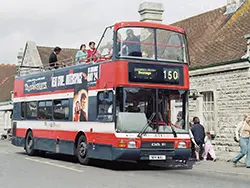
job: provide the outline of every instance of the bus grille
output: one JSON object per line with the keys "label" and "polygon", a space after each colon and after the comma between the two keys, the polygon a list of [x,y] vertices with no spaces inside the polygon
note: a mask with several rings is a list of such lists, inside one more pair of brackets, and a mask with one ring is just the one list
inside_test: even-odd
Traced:
{"label": "bus grille", "polygon": [[145,141],[143,142],[141,142],[141,148],[157,149],[174,149],[174,142],[160,142],[154,141],[156,142],[148,141],[147,142]]}

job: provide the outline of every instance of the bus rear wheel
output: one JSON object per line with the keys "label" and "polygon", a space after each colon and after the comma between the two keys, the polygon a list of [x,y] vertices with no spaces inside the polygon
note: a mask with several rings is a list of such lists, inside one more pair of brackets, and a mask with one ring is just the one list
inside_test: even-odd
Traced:
{"label": "bus rear wheel", "polygon": [[77,157],[79,162],[81,162],[79,163],[85,165],[89,164],[88,151],[88,146],[86,138],[84,135],[81,135],[78,139],[77,143],[76,154]]}
{"label": "bus rear wheel", "polygon": [[25,141],[25,149],[28,155],[30,156],[34,156],[36,154],[36,150],[34,148],[34,140],[33,136],[32,131],[29,131],[27,134]]}

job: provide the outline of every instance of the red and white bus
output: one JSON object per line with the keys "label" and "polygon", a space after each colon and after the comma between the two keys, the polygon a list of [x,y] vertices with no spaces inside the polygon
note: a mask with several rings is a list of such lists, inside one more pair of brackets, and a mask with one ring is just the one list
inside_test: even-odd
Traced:
{"label": "red and white bus", "polygon": [[188,108],[189,74],[188,70],[189,62],[186,37],[183,29],[158,23],[136,22],[121,22],[106,28],[97,47],[98,54],[97,62],[81,63],[57,69],[20,76],[15,79],[14,94],[13,129],[12,145],[24,147],[28,155],[34,155],[39,152],[51,152],[64,154],[75,155],[81,164],[88,164],[91,159],[98,159],[114,161],[119,160],[131,160],[139,162],[162,161],[168,162],[179,161],[188,162],[191,152],[191,143],[188,128]]}

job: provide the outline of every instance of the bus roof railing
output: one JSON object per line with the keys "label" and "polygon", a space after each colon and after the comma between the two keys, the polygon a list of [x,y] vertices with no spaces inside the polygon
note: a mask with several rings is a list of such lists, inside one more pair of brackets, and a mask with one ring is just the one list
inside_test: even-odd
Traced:
{"label": "bus roof railing", "polygon": [[[87,58],[82,59],[78,60],[77,58],[73,57],[72,57],[65,59],[56,61],[58,62],[53,62],[54,65],[52,65],[48,63],[46,65],[40,66],[20,66],[18,70],[17,71],[17,76],[30,74],[32,73],[43,72],[51,70],[55,70],[61,68],[63,68],[76,65],[78,64],[82,64],[86,63],[90,64],[94,63],[98,63],[111,59],[109,58],[103,58],[107,55],[101,55],[98,53],[97,53],[98,55]],[[77,57],[80,58],[81,58],[81,56]]]}

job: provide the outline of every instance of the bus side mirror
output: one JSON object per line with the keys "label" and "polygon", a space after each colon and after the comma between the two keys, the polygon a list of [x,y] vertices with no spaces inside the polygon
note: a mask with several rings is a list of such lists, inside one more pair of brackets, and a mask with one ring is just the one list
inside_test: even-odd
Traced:
{"label": "bus side mirror", "polygon": [[197,95],[196,97],[195,93],[192,94],[192,99],[195,100],[197,99]]}
{"label": "bus side mirror", "polygon": [[191,99],[196,100],[198,97],[198,91],[195,89],[193,89],[189,91],[189,98],[193,98]]}

